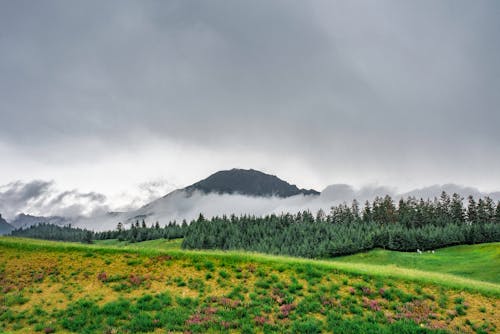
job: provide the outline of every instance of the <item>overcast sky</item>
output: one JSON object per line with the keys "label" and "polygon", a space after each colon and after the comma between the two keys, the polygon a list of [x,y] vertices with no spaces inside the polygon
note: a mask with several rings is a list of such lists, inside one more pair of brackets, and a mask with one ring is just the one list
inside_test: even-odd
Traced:
{"label": "overcast sky", "polygon": [[402,191],[433,184],[458,183],[489,191],[500,190],[500,2],[496,1],[210,1],[15,1],[0,1],[0,185],[39,180],[72,194],[104,194],[112,207],[127,205],[192,183],[216,171],[235,167],[260,169],[306,188],[321,189],[333,183],[388,185]]}

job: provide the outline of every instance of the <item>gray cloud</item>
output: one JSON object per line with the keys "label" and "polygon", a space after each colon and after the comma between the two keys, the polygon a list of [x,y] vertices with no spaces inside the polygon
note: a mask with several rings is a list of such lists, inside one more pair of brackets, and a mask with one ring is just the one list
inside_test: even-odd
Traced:
{"label": "gray cloud", "polygon": [[[500,5],[493,1],[451,1],[391,1],[361,2],[343,1],[292,2],[288,1],[168,1],[122,1],[69,3],[65,1],[18,1],[2,4],[0,22],[0,143],[38,161],[63,161],[77,168],[95,158],[106,159],[112,153],[129,151],[131,147],[151,141],[185,143],[223,154],[229,150],[236,158],[258,151],[266,168],[279,164],[285,155],[300,162],[324,183],[362,179],[428,184],[438,182],[474,183],[481,187],[500,188],[500,179],[495,171],[500,170],[500,111],[500,46],[498,42]],[[299,171],[295,171],[298,181],[306,183]],[[97,142],[90,150],[88,141]]]}
{"label": "gray cloud", "polygon": [[95,215],[99,213],[106,212],[108,208],[105,195],[93,192],[83,193],[76,190],[66,191],[59,191],[55,186],[54,182],[48,181],[35,180],[30,182],[17,181],[4,185],[0,186],[0,213],[9,219],[11,219],[19,213],[23,213],[41,216],[51,216],[56,215],[68,217],[75,217],[83,215]]}

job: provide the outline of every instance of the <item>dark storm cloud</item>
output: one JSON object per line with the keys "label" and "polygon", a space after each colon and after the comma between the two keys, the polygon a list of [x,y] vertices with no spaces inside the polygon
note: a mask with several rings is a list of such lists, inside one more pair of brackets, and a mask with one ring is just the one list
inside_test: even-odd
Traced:
{"label": "dark storm cloud", "polygon": [[110,1],[106,2],[16,1],[2,3],[0,13],[0,142],[26,151],[43,150],[49,143],[72,148],[89,137],[117,147],[140,139],[143,134],[181,142],[188,142],[211,149],[227,148],[265,152],[272,158],[290,154],[309,163],[319,174],[326,175],[333,169],[353,169],[361,173],[378,168],[393,173],[445,173],[450,169],[463,169],[457,176],[480,172],[498,188],[500,182],[491,170],[500,169],[500,133],[497,128],[500,123],[500,47],[498,40],[500,5],[494,1],[369,1],[363,2],[341,1]]}

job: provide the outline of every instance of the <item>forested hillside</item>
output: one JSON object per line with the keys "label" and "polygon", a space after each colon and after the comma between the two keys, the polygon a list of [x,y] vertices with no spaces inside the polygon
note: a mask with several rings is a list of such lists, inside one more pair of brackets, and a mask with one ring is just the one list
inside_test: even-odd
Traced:
{"label": "forested hillside", "polygon": [[451,197],[443,191],[440,199],[423,201],[413,198],[401,199],[396,206],[390,197],[376,198],[373,203],[366,202],[364,208],[360,210],[358,202],[354,200],[351,206],[344,204],[332,208],[329,214],[320,211],[314,216],[308,211],[296,214],[271,215],[264,217],[245,216],[217,217],[207,220],[202,216],[196,221],[191,223],[183,243],[183,247],[189,249],[239,249],[276,254],[282,254],[305,257],[327,257],[350,254],[375,248],[381,248],[402,251],[428,250],[453,245],[500,241],[500,203],[495,204],[488,197],[477,200],[469,196],[467,208],[463,207],[463,199],[455,194]]}
{"label": "forested hillside", "polygon": [[54,240],[91,242],[95,240],[117,239],[123,241],[136,242],[163,238],[167,239],[184,238],[182,247],[186,249],[198,249],[247,250],[266,253],[316,258],[323,258],[351,254],[376,248],[404,251],[429,250],[454,245],[500,241],[500,203],[494,203],[489,197],[477,199],[469,197],[466,207],[459,195],[450,196],[443,192],[439,199],[429,200],[418,200],[412,197],[400,200],[397,206],[389,196],[378,197],[371,203],[367,201],[362,209],[355,199],[351,205],[342,204],[331,208],[329,214],[321,210],[314,215],[308,211],[292,214],[288,213],[258,217],[249,215],[214,217],[207,220],[201,213],[197,220],[188,224],[184,221],[181,225],[171,222],[163,227],[158,222],[148,227],[145,222],[136,221],[129,229],[124,229],[122,224],[118,222],[116,230],[96,233],[91,231],[45,224],[13,231],[11,235]]}

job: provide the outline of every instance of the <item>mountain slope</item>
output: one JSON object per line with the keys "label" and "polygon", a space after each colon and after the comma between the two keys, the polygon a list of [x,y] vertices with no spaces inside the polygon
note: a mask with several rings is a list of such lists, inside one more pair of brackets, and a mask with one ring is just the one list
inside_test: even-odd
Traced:
{"label": "mountain slope", "polygon": [[206,193],[229,194],[238,194],[252,196],[259,196],[264,197],[275,196],[284,198],[301,194],[304,195],[320,195],[318,191],[312,190],[300,189],[296,186],[284,181],[273,175],[266,174],[256,170],[251,169],[247,170],[243,169],[230,169],[232,170],[220,171],[184,189],[189,192],[196,190]]}
{"label": "mountain slope", "polygon": [[4,219],[3,220],[1,213],[0,215],[0,235],[7,234],[11,232],[14,228],[14,227],[10,224]]}
{"label": "mountain slope", "polygon": [[115,228],[119,221],[126,225],[136,221],[145,220],[148,225],[159,221],[162,225],[174,220],[179,222],[184,219],[189,220],[194,219],[201,213],[207,217],[226,214],[254,214],[259,215],[290,210],[290,206],[295,211],[303,208],[304,204],[318,198],[320,193],[314,190],[299,189],[298,187],[280,179],[278,177],[254,170],[233,169],[218,172],[185,188],[176,190],[133,211],[120,214],[114,217],[94,217],[86,221],[81,221],[76,225],[92,228],[97,224],[99,229]]}

